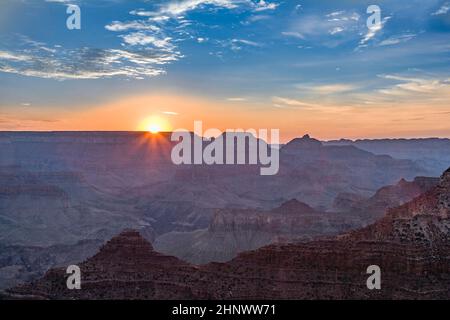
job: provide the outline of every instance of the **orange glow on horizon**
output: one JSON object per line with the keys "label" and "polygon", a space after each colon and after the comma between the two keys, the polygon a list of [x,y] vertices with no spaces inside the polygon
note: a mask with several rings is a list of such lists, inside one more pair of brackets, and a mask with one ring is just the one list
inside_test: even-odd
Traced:
{"label": "orange glow on horizon", "polygon": [[163,131],[168,132],[173,130],[168,120],[162,117],[156,116],[153,116],[146,118],[142,121],[141,122],[135,130],[141,131],[145,131],[149,132],[153,134],[156,134]]}
{"label": "orange glow on horizon", "polygon": [[168,132],[178,129],[193,131],[193,122],[198,120],[203,122],[203,129],[216,128],[222,131],[229,129],[280,129],[281,142],[285,142],[308,133],[313,137],[323,140],[346,138],[354,139],[361,138],[402,138],[425,137],[450,137],[450,108],[438,100],[435,104],[418,102],[414,103],[399,102],[394,105],[390,103],[362,106],[338,103],[316,108],[297,107],[283,108],[276,108],[270,102],[213,100],[211,99],[177,95],[146,95],[126,97],[112,102],[94,106],[75,108],[28,108],[17,113],[17,107],[10,107],[0,114],[0,130],[31,131],[125,131]]}

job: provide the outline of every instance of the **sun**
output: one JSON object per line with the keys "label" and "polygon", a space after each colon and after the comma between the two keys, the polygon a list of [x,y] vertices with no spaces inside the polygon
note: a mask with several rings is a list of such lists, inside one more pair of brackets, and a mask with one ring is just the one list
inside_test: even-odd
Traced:
{"label": "sun", "polygon": [[150,123],[147,128],[147,131],[153,134],[156,134],[160,132],[161,130],[161,126],[159,124],[155,123]]}
{"label": "sun", "polygon": [[157,116],[152,116],[142,120],[138,127],[139,132],[140,131],[145,131],[153,134],[157,134],[161,132],[167,132],[171,130],[171,126],[167,119]]}

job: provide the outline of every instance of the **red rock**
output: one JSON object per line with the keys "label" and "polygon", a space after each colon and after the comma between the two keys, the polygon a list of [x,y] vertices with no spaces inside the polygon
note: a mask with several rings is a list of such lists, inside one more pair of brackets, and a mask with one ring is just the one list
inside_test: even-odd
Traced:
{"label": "red rock", "polygon": [[[372,225],[357,231],[327,240],[298,244],[281,244],[268,246],[254,251],[243,253],[227,263],[213,263],[196,267],[175,258],[159,254],[136,231],[126,231],[109,241],[95,256],[80,264],[82,272],[82,290],[68,290],[65,285],[65,273],[63,269],[52,269],[41,279],[30,284],[9,290],[11,296],[24,295],[35,297],[61,299],[81,298],[86,299],[243,299],[450,299],[450,169],[443,174],[438,186],[403,206],[390,210],[384,218]],[[380,265],[382,284],[381,290],[369,290],[366,286],[367,275],[366,270],[369,265]]]}

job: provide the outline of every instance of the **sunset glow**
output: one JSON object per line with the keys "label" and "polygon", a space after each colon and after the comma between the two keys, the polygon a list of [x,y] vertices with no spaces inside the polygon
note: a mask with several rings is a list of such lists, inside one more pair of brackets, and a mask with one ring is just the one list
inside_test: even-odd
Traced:
{"label": "sunset glow", "polygon": [[0,0],[0,301],[41,300],[147,300],[143,306],[155,318],[285,318],[285,314],[301,314],[304,300],[450,300],[450,0],[95,0]]}
{"label": "sunset glow", "polygon": [[148,128],[148,131],[151,133],[155,134],[160,132],[161,130],[160,126],[157,124],[150,124]]}
{"label": "sunset glow", "polygon": [[172,128],[170,124],[165,118],[157,116],[150,116],[152,117],[145,118],[139,125],[135,130],[140,131],[146,131],[151,133],[154,134],[161,132],[167,132],[172,130]]}
{"label": "sunset glow", "polygon": [[[139,15],[136,10],[142,7],[141,1],[117,1],[107,0],[95,17],[85,21],[90,26],[74,33],[61,24],[56,34],[46,32],[64,20],[66,1],[42,1],[32,9],[39,21],[27,21],[25,16],[10,17],[16,12],[28,12],[28,1],[8,1],[2,7],[0,31],[3,40],[0,45],[0,131],[132,131],[159,132],[180,129],[192,130],[193,121],[202,121],[208,128],[229,129],[268,128],[279,129],[281,141],[286,142],[307,133],[319,139],[450,137],[450,86],[448,58],[449,21],[444,0],[428,1],[406,7],[397,1],[383,3],[381,18],[384,22],[375,32],[367,27],[367,5],[361,2],[348,1],[337,5],[335,0],[306,1],[300,5],[290,1],[270,4],[266,1],[168,1],[178,5],[166,5],[167,1],[145,1],[145,10]],[[95,5],[83,0],[83,11],[96,10]],[[212,23],[210,18],[213,14],[220,18],[221,24]]]}

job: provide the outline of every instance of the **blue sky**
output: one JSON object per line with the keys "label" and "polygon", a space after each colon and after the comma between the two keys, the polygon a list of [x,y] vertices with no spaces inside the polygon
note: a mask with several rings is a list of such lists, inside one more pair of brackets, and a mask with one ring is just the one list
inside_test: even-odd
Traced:
{"label": "blue sky", "polygon": [[[82,110],[129,96],[145,94],[171,94],[195,96],[217,101],[236,102],[243,108],[256,108],[258,113],[277,109],[304,109],[331,112],[337,108],[367,108],[375,105],[396,107],[419,101],[432,104],[435,112],[449,112],[450,56],[450,2],[445,0],[375,1],[338,1],[180,0],[159,1],[83,0],[4,0],[0,5],[0,118],[3,127],[13,129],[13,120],[25,107],[39,113],[40,108]],[[66,25],[66,8],[70,3],[81,7],[81,30],[67,30]],[[382,26],[376,31],[369,30],[366,24],[368,6],[376,4],[381,8]],[[442,125],[436,135],[447,135],[446,127]]]}

